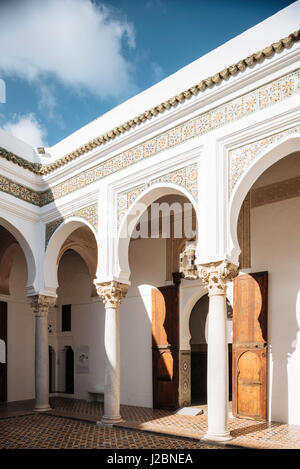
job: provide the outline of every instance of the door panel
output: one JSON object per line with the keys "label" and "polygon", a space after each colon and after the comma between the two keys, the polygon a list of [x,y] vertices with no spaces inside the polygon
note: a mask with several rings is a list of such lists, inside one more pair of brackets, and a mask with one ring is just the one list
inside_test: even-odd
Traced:
{"label": "door panel", "polygon": [[153,408],[176,408],[178,405],[179,379],[179,329],[178,304],[178,288],[174,285],[152,290],[152,351],[153,373]]}
{"label": "door panel", "polygon": [[233,359],[232,363],[233,369],[233,414],[238,417],[265,420],[267,417],[267,388],[267,316],[268,272],[262,272],[258,273],[239,275],[234,282],[233,334]]}

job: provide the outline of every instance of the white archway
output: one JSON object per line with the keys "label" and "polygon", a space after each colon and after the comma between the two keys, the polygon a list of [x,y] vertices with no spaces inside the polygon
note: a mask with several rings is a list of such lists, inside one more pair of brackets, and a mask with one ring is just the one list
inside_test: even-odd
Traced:
{"label": "white archway", "polygon": [[229,208],[229,235],[230,257],[233,263],[239,265],[239,255],[241,251],[238,241],[237,230],[237,225],[239,213],[243,202],[247,194],[255,182],[263,173],[266,170],[281,159],[295,152],[300,151],[300,136],[286,137],[281,143],[273,145],[260,155],[258,159],[254,160],[238,182],[231,196],[231,200]]}
{"label": "white archway", "polygon": [[91,231],[93,233],[98,250],[97,234],[93,226],[89,222],[82,218],[78,217],[70,217],[63,222],[55,231],[50,238],[46,251],[44,261],[44,287],[45,293],[52,295],[52,296],[56,294],[56,290],[58,286],[57,272],[61,249],[64,243],[67,239],[76,229],[87,226]]}
{"label": "white archway", "polygon": [[0,218],[0,225],[13,235],[16,240],[20,245],[25,257],[27,266],[27,284],[26,286],[27,292],[31,292],[35,290],[34,285],[36,278],[37,272],[35,259],[29,243],[21,233],[19,229],[15,227],[12,223],[1,217]]}
{"label": "white archway", "polygon": [[[191,338],[190,327],[189,323],[192,310],[196,304],[202,297],[208,293],[208,287],[204,285],[198,285],[192,288],[194,291],[191,296],[190,292],[191,288],[186,288],[188,289],[181,288],[180,294],[181,294],[180,302],[181,306],[180,308],[181,312],[180,317],[180,350],[190,350],[190,342]],[[187,300],[185,297],[185,291],[187,294]]]}
{"label": "white archway", "polygon": [[186,197],[192,205],[195,211],[198,220],[197,203],[187,190],[174,184],[168,183],[159,183],[152,185],[139,196],[133,203],[125,214],[120,227],[117,243],[117,259],[118,263],[117,270],[117,278],[122,282],[129,283],[130,276],[129,255],[129,245],[132,234],[137,223],[141,216],[152,203],[161,198],[168,195],[178,195]]}

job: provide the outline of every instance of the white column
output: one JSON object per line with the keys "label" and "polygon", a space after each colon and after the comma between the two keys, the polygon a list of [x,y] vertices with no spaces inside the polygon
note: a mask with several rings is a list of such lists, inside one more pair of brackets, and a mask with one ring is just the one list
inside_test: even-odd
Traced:
{"label": "white column", "polygon": [[126,295],[129,286],[115,281],[100,284],[96,284],[98,294],[102,299],[104,303],[106,312],[105,315],[105,335],[104,339],[105,353],[105,371],[104,394],[104,414],[101,423],[107,425],[111,425],[121,421],[120,410],[120,337],[119,314],[119,309],[122,298]]}
{"label": "white column", "polygon": [[34,311],[35,317],[35,393],[36,401],[34,411],[45,411],[50,410],[49,399],[49,358],[48,335],[48,315],[49,309],[55,305],[56,298],[42,295],[38,295],[31,297],[31,305]]}
{"label": "white column", "polygon": [[237,274],[237,267],[227,261],[217,262],[199,266],[199,277],[206,283],[208,283],[209,305],[208,341],[207,386],[208,416],[208,431],[203,439],[217,441],[226,441],[232,439],[228,430],[228,355],[227,332],[226,283],[234,278]]}

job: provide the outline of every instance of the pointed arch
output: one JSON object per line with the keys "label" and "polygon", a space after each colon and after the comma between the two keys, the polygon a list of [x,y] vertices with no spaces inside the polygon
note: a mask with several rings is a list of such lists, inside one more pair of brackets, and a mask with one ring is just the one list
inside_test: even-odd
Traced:
{"label": "pointed arch", "polygon": [[129,244],[134,229],[141,216],[152,203],[161,198],[168,195],[178,195],[186,197],[192,205],[196,214],[196,219],[198,219],[197,208],[197,203],[190,193],[186,189],[175,184],[167,183],[158,183],[152,185],[137,198],[128,209],[121,223],[118,235],[117,246],[117,278],[122,282],[129,283],[130,274],[129,257]]}
{"label": "pointed arch", "polygon": [[[9,221],[1,216],[0,218],[0,225],[8,231],[15,239],[20,246],[24,254],[26,262],[27,268],[27,286],[26,286],[28,293],[29,291],[32,295],[32,291],[35,291],[34,284],[36,279],[37,271],[34,255],[29,243],[22,232]],[[10,252],[11,256],[14,252]],[[14,251],[13,247],[11,251]]]}
{"label": "pointed arch", "polygon": [[88,253],[77,239],[71,239],[67,242],[68,238],[78,229],[84,227],[88,227],[95,241],[97,252],[97,261],[98,259],[98,249],[97,234],[93,226],[83,218],[77,217],[71,217],[62,222],[52,235],[46,248],[44,263],[44,290],[49,294],[54,295],[58,286],[57,271],[59,262],[64,252],[68,249],[72,249],[80,255],[86,263],[92,277],[94,275],[93,271],[97,270],[90,266],[95,260]]}

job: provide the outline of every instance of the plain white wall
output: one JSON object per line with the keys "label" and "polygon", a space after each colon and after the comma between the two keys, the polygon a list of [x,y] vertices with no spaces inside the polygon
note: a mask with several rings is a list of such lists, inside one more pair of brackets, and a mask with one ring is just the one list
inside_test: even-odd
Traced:
{"label": "plain white wall", "polygon": [[11,272],[9,284],[10,288],[10,295],[7,300],[8,306],[8,368],[8,379],[7,383],[8,387],[8,401],[13,401],[30,399],[34,399],[35,395],[34,380],[34,359],[35,337],[35,322],[34,315],[27,298],[25,289],[27,280],[27,270],[25,257],[20,247],[15,256]]}
{"label": "plain white wall", "polygon": [[300,424],[300,358],[299,354],[300,342],[295,350],[297,332],[300,327],[300,305],[299,301],[300,281],[300,197],[291,199],[258,207],[251,210],[251,231],[252,271],[257,272],[267,270],[269,274],[268,331],[270,349],[269,360],[269,420]]}
{"label": "plain white wall", "polygon": [[[58,371],[58,391],[64,391],[64,367],[62,350],[67,345],[73,346],[75,365],[74,370],[74,397],[80,399],[86,399],[88,390],[98,385],[103,387],[104,381],[104,331],[105,311],[102,301],[96,297],[94,300],[91,295],[92,282],[86,265],[80,256],[73,251],[68,251],[61,259],[58,270],[58,279],[59,283],[58,294],[58,331],[60,331],[58,338],[58,354],[60,358],[60,363]],[[76,351],[78,347],[84,345],[89,345],[89,373],[77,373],[76,368]],[[72,304],[71,332],[67,332],[61,333],[61,304]]]}

